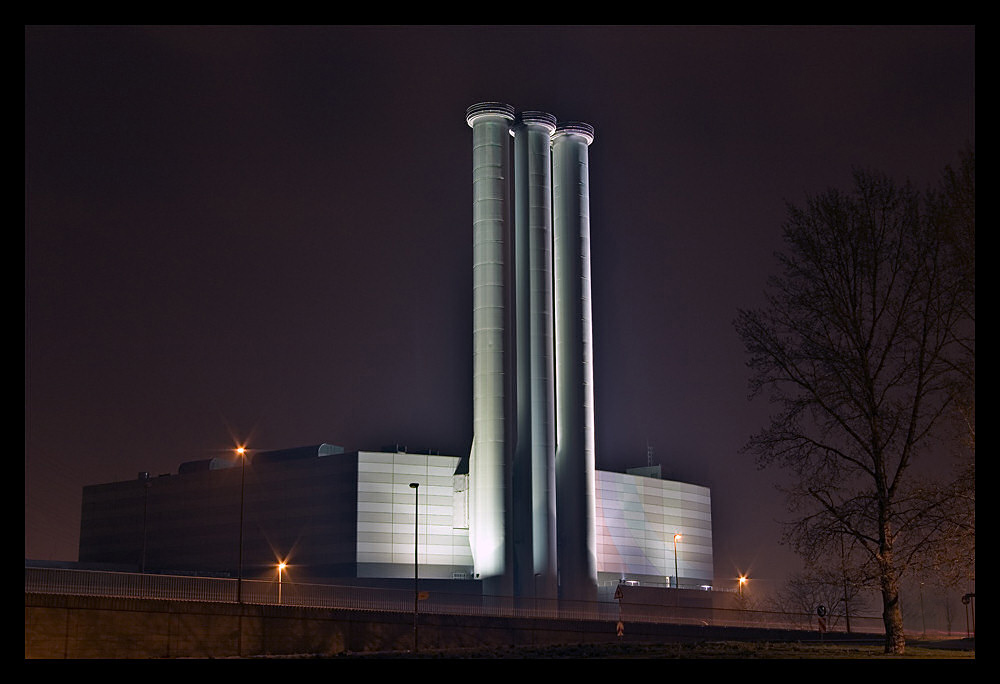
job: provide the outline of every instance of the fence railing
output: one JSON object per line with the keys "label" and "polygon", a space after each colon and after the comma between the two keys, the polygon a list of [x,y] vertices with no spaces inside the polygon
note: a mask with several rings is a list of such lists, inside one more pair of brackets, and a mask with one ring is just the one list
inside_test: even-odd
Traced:
{"label": "fence railing", "polygon": [[[231,578],[167,575],[54,568],[25,567],[25,592],[114,598],[236,603],[238,598],[245,604],[330,608],[360,611],[408,612],[414,611],[414,591],[402,589],[252,580],[239,580]],[[817,624],[814,615],[720,608],[704,600],[699,606],[646,604],[613,601],[577,602],[430,591],[416,603],[419,613],[479,616],[598,620],[734,627],[755,627],[771,629],[816,630]],[[853,632],[881,633],[877,619],[851,616]],[[830,631],[845,631],[835,620],[828,620]]]}

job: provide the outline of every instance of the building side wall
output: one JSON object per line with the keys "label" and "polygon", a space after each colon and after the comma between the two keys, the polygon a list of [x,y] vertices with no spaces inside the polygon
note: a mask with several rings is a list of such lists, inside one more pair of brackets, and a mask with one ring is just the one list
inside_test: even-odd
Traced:
{"label": "building side wall", "polygon": [[81,522],[78,558],[80,563],[105,563],[133,567],[139,571],[142,560],[142,547],[145,487],[152,482],[147,479],[88,486],[83,488],[81,511]]}
{"label": "building side wall", "polygon": [[[462,505],[466,495],[464,479],[454,475],[459,457],[419,454],[360,452],[358,458],[357,499],[357,577],[412,577],[414,573],[414,557],[416,552],[421,577],[449,579],[453,577],[471,576],[473,563],[469,541],[469,530],[463,514]],[[420,483],[417,492],[408,485],[413,482]]]}
{"label": "building side wall", "polygon": [[677,574],[682,587],[686,588],[713,584],[712,530],[710,489],[697,485],[605,471],[596,471],[596,512],[598,571],[602,581],[634,580],[643,583],[672,584],[675,573],[673,536],[678,533],[682,536],[677,545]]}
{"label": "building side wall", "polygon": [[356,458],[348,454],[273,463],[247,464],[244,484],[240,467],[211,470],[84,487],[79,558],[81,563],[111,563],[145,571],[213,572],[237,577],[240,561],[241,489],[243,496],[243,578],[256,579],[274,576],[278,561],[288,561],[288,578],[298,581],[324,577],[351,576],[355,573]]}

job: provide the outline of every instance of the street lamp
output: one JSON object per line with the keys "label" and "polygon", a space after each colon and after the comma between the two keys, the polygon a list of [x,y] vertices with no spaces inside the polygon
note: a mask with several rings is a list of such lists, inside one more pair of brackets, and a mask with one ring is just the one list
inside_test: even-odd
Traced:
{"label": "street lamp", "polygon": [[286,566],[286,562],[282,561],[277,565],[278,571],[278,600],[279,606],[282,602],[282,572]]}
{"label": "street lamp", "polygon": [[738,579],[738,588],[740,599],[743,595],[743,588],[746,583],[748,578],[744,575],[740,575]]}
{"label": "street lamp", "polygon": [[677,543],[683,536],[679,533],[675,533],[673,537],[674,556],[675,570],[675,579],[677,586],[676,588],[679,588],[679,575],[678,568],[677,547]]}
{"label": "street lamp", "polygon": [[236,450],[237,455],[241,458],[241,481],[240,504],[239,552],[238,582],[237,589],[237,602],[242,603],[243,554],[244,509],[245,481],[246,449],[244,446],[239,446]]}
{"label": "street lamp", "polygon": [[149,478],[148,472],[140,473],[143,483],[144,492],[143,503],[143,516],[142,539],[140,570],[140,574],[145,574],[147,543],[147,530],[148,500],[149,490],[151,486]]}
{"label": "street lamp", "polygon": [[418,651],[418,624],[417,620],[419,595],[418,590],[418,519],[419,511],[418,507],[419,495],[419,483],[415,482],[410,482],[409,487],[415,490],[415,523],[414,530],[415,534],[414,551],[414,611],[413,634],[414,652]]}

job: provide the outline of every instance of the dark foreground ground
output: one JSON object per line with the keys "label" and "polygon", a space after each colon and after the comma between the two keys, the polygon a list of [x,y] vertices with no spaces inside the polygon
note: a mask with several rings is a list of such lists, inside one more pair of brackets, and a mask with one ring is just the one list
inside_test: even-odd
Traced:
{"label": "dark foreground ground", "polygon": [[665,644],[633,643],[607,644],[586,644],[526,647],[501,647],[477,649],[433,650],[416,653],[406,652],[359,653],[332,656],[337,659],[708,659],[716,660],[737,659],[949,659],[975,660],[975,639],[948,639],[937,641],[910,640],[903,656],[885,656],[882,645],[870,643],[811,643],[715,642]]}

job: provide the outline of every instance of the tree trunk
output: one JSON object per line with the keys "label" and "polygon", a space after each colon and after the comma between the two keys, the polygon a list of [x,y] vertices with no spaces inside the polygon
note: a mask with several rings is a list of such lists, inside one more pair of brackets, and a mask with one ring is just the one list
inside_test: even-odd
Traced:
{"label": "tree trunk", "polygon": [[882,591],[883,599],[883,620],[885,628],[885,653],[900,655],[904,653],[905,647],[905,639],[902,616],[899,601],[899,595],[894,578],[884,583],[890,587],[884,586]]}
{"label": "tree trunk", "polygon": [[902,655],[905,650],[905,637],[899,596],[898,579],[896,571],[893,566],[891,550],[885,549],[879,558],[880,570],[880,580],[883,603],[883,618],[885,633],[885,654]]}

